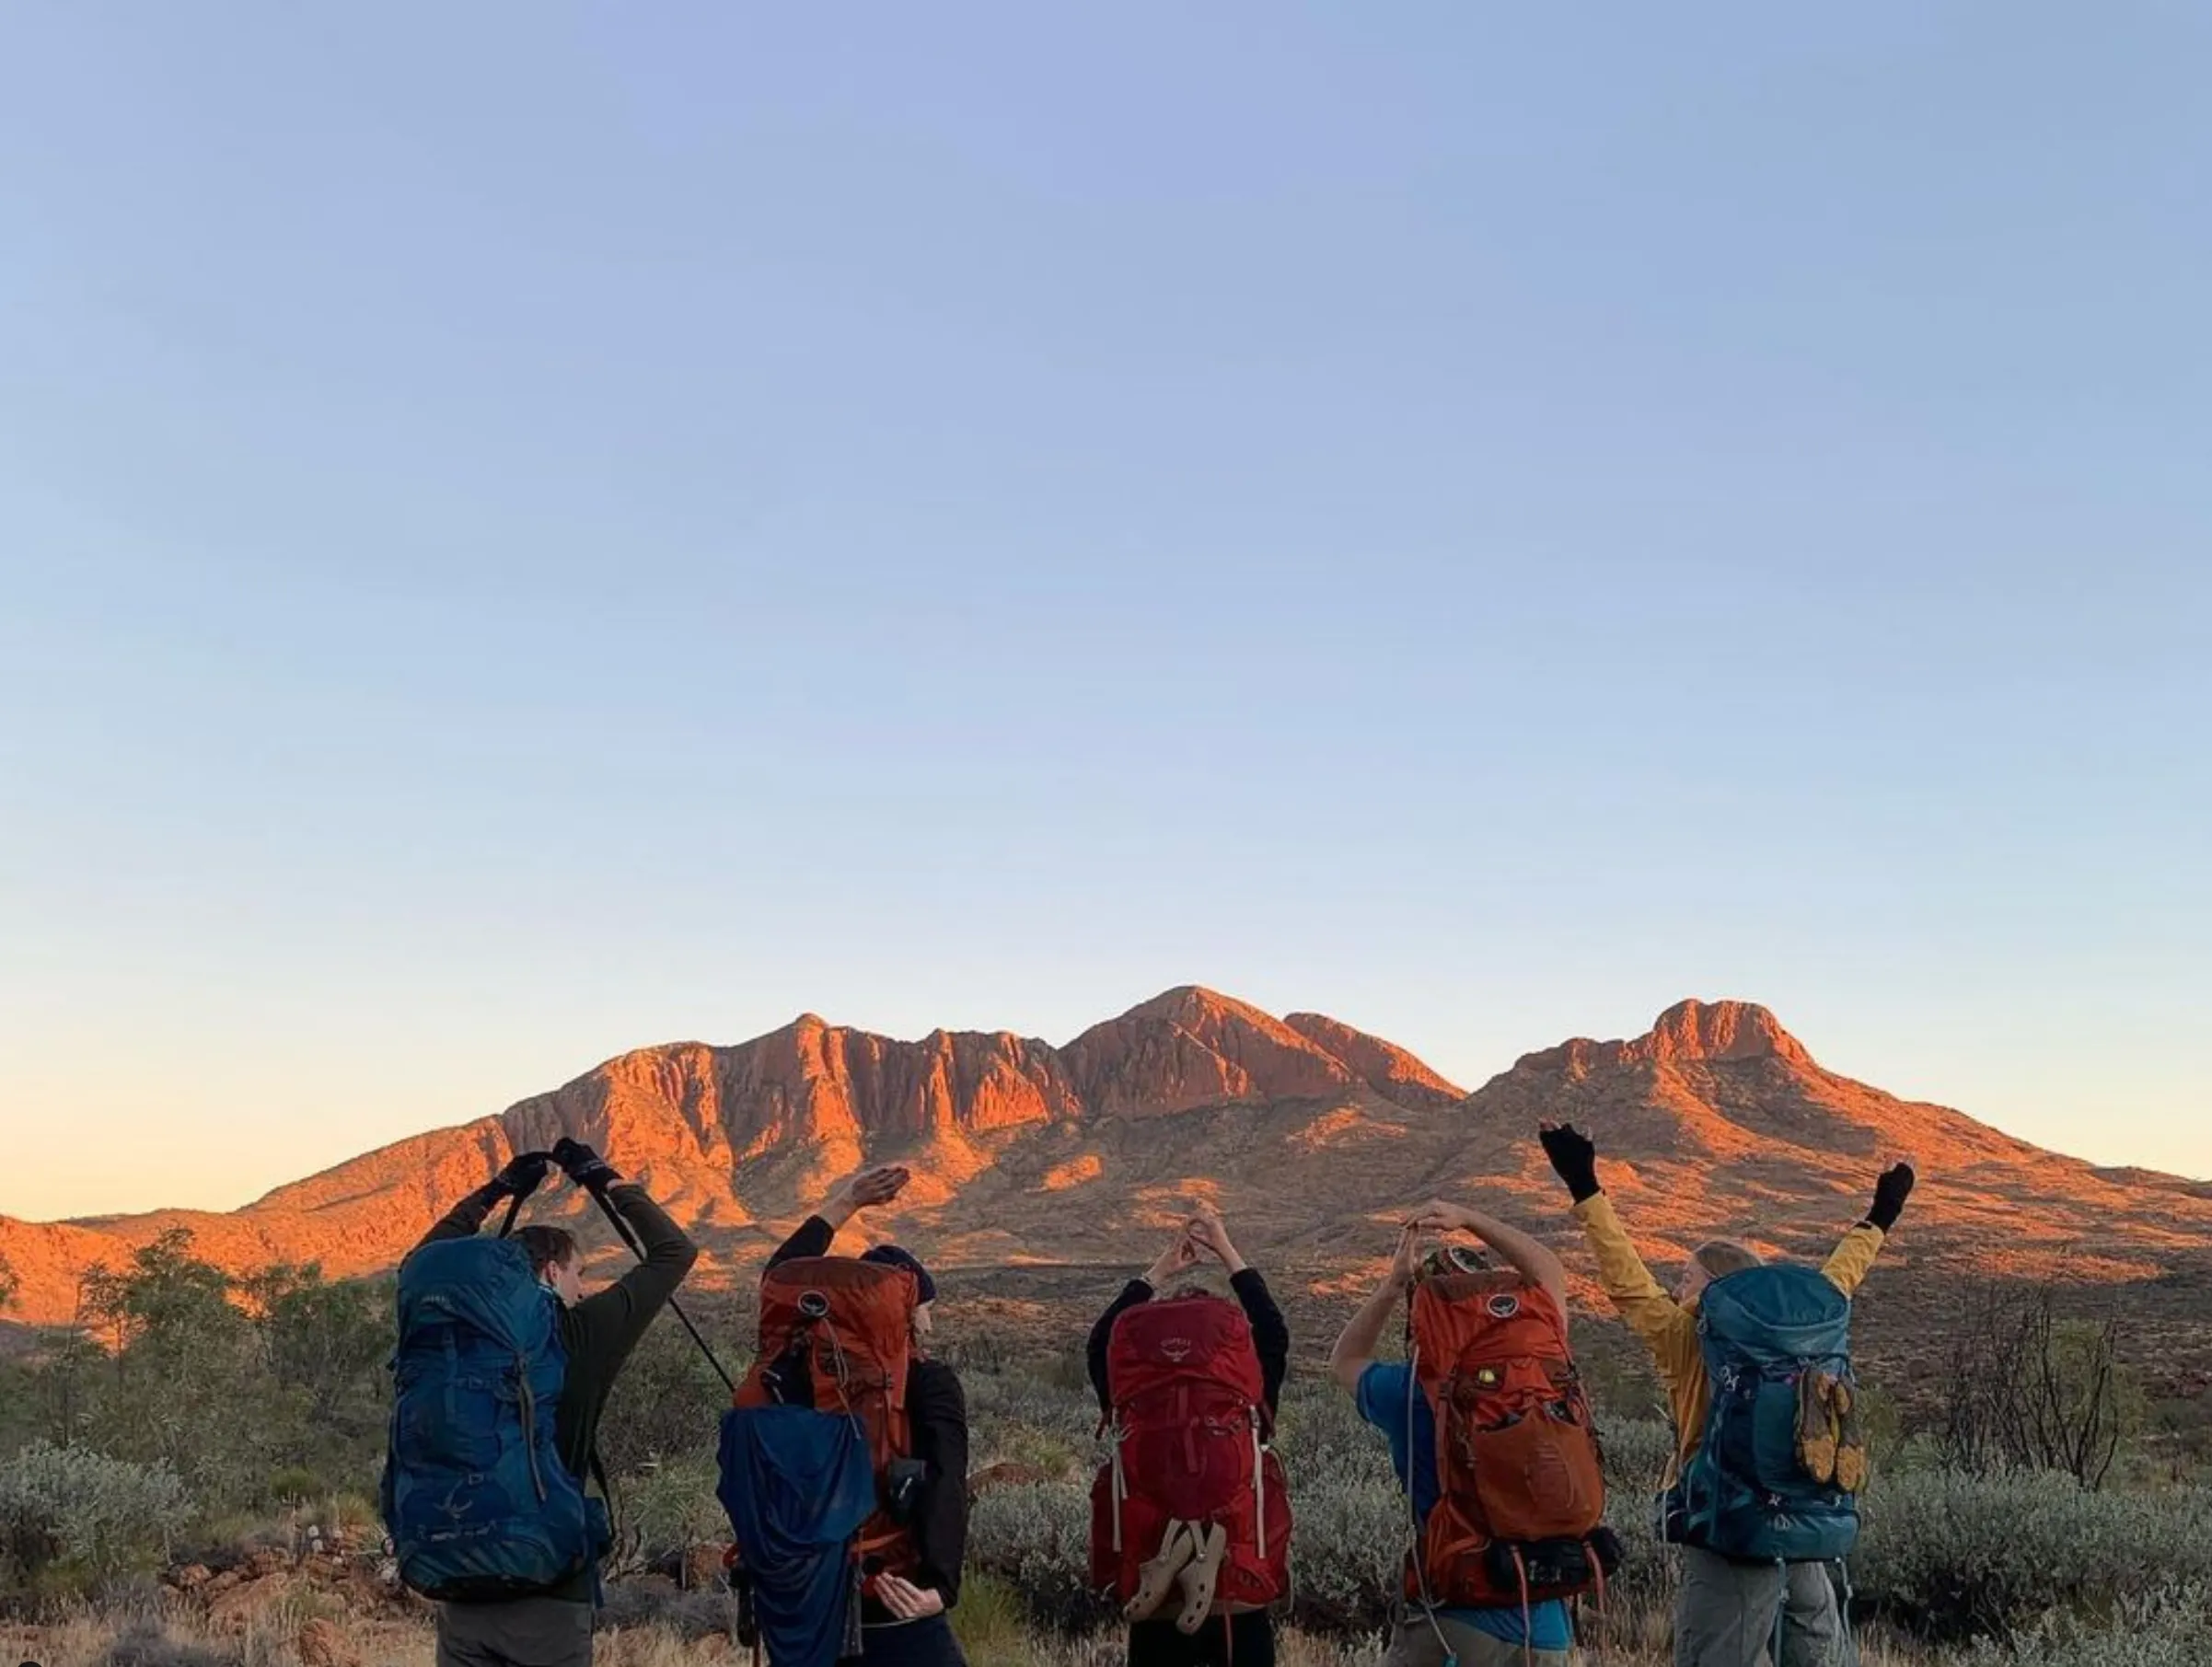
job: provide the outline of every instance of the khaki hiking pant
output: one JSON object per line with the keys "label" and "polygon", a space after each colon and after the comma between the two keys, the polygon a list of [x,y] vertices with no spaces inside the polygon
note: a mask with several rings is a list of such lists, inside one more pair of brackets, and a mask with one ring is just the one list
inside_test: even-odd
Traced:
{"label": "khaki hiking pant", "polygon": [[443,1603],[437,1607],[435,1667],[591,1667],[593,1653],[593,1609],[589,1603],[539,1596],[487,1603]]}
{"label": "khaki hiking pant", "polygon": [[[1674,1667],[1856,1667],[1856,1652],[1848,1648],[1835,1582],[1825,1564],[1738,1563],[1697,1547],[1681,1546],[1680,1584],[1675,1608]],[[1771,1659],[1779,1615],[1781,1659]]]}
{"label": "khaki hiking pant", "polygon": [[[1523,1645],[1498,1638],[1440,1615],[1436,1623],[1459,1667],[1568,1667],[1572,1658],[1569,1651],[1524,1649]],[[1401,1606],[1381,1667],[1445,1667],[1445,1650],[1427,1619],[1417,1614],[1407,1615]]]}

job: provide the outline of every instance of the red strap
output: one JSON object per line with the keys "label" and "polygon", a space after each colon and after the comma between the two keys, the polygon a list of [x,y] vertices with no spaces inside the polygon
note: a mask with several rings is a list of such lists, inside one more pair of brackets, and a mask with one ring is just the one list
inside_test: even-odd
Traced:
{"label": "red strap", "polygon": [[1521,1548],[1517,1545],[1511,1550],[1518,1578],[1523,1623],[1523,1645],[1524,1667],[1533,1667],[1533,1609],[1525,1563]]}

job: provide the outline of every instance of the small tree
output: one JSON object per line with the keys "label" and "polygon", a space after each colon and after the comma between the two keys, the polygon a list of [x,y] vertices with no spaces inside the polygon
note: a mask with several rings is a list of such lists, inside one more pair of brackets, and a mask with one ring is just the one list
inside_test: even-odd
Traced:
{"label": "small tree", "polygon": [[1970,1295],[1951,1347],[1941,1443],[1947,1463],[1978,1474],[2005,1469],[2061,1471],[2092,1490],[2102,1487],[2142,1413],[2139,1385],[2121,1360],[2122,1328],[2116,1314],[2096,1323],[2063,1318],[2052,1285],[2022,1289],[1991,1284]]}
{"label": "small tree", "polygon": [[107,1380],[109,1362],[106,1351],[79,1327],[52,1327],[41,1332],[25,1375],[30,1425],[54,1445],[70,1448],[86,1440],[99,1409],[101,1391]]}
{"label": "small tree", "polygon": [[239,1282],[260,1346],[253,1364],[265,1380],[272,1464],[304,1468],[318,1476],[358,1478],[371,1472],[388,1408],[388,1362],[393,1341],[388,1288],[375,1281],[326,1281],[318,1265],[272,1267]]}
{"label": "small tree", "polygon": [[231,1279],[223,1270],[192,1256],[191,1233],[174,1229],[134,1252],[131,1264],[122,1271],[97,1270],[86,1277],[84,1301],[87,1316],[116,1341],[110,1417],[103,1421],[98,1444],[118,1457],[166,1462],[203,1485],[222,1483],[267,1433],[243,1395],[250,1355],[250,1321],[231,1300]]}
{"label": "small tree", "polygon": [[14,1305],[20,1290],[20,1283],[15,1269],[5,1255],[0,1255],[0,1313],[5,1313]]}

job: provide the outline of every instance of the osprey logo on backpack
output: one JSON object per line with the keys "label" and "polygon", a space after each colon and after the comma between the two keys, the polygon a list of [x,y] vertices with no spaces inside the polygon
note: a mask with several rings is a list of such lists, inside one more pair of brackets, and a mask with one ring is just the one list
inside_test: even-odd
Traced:
{"label": "osprey logo on backpack", "polygon": [[1491,1317],[1500,1320],[1513,1318],[1520,1311],[1520,1301],[1517,1295],[1510,1292],[1502,1292],[1489,1297],[1487,1306]]}

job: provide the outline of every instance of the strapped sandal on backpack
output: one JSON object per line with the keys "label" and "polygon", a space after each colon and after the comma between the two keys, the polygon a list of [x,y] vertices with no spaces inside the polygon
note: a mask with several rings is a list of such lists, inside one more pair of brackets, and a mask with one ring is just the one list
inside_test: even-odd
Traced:
{"label": "strapped sandal on backpack", "polygon": [[1249,1323],[1236,1303],[1204,1295],[1147,1302],[1118,1315],[1108,1346],[1111,1453],[1094,1484],[1091,1569],[1094,1589],[1115,1595],[1132,1622],[1157,1616],[1174,1592],[1182,1593],[1177,1626],[1191,1635],[1211,1615],[1267,1606],[1288,1593],[1291,1516],[1282,1467],[1269,1446],[1272,1424]]}
{"label": "strapped sandal on backpack", "polygon": [[1198,1552],[1197,1538],[1189,1523],[1178,1521],[1169,1522],[1158,1552],[1141,1566],[1135,1592],[1124,1608],[1124,1618],[1133,1621],[1152,1618],[1177,1585],[1181,1574]]}
{"label": "strapped sandal on backpack", "polygon": [[1708,1284],[1698,1303],[1698,1335],[1712,1394],[1703,1437],[1665,1502],[1666,1536],[1740,1560],[1827,1563],[1848,1557],[1859,1529],[1857,1492],[1867,1477],[1867,1457],[1856,1384],[1850,1372],[1849,1301],[1825,1276],[1809,1268],[1772,1263],[1727,1275]]}
{"label": "strapped sandal on backpack", "polygon": [[1227,1531],[1220,1522],[1213,1522],[1197,1537],[1195,1554],[1180,1569],[1175,1581],[1184,1593],[1185,1603],[1175,1624],[1186,1636],[1195,1635],[1211,1612],[1227,1547]]}

